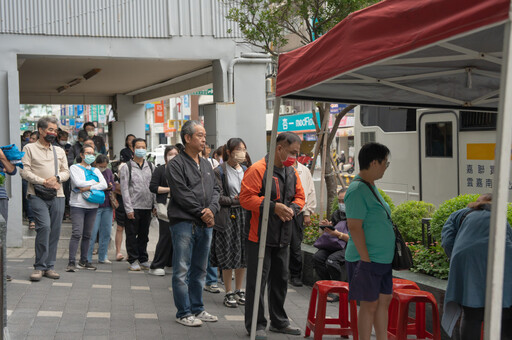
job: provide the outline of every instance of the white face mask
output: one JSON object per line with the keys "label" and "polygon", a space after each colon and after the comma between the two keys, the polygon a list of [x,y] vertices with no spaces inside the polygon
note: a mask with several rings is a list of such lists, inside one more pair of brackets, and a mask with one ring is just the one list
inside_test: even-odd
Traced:
{"label": "white face mask", "polygon": [[87,133],[89,137],[94,137],[95,135],[94,129],[93,131],[88,131]]}
{"label": "white face mask", "polygon": [[59,143],[62,147],[63,146],[67,145],[67,141],[60,140]]}
{"label": "white face mask", "polygon": [[233,154],[233,158],[238,164],[243,163],[246,159],[246,152],[242,151],[234,151]]}
{"label": "white face mask", "polygon": [[99,167],[97,168],[101,171],[99,172],[104,172],[107,168],[108,167]]}
{"label": "white face mask", "polygon": [[172,160],[176,155],[172,155],[168,157],[166,163]]}

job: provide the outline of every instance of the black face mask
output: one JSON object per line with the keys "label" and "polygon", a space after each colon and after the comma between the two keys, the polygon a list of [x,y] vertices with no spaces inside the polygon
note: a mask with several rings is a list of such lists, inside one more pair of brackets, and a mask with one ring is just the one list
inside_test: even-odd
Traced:
{"label": "black face mask", "polygon": [[56,135],[48,134],[47,134],[44,138],[47,142],[51,144],[52,143],[54,142],[57,136]]}

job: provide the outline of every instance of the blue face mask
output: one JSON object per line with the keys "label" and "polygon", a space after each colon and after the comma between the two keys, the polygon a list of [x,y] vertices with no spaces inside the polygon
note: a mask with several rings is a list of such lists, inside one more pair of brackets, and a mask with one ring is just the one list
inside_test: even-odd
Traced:
{"label": "blue face mask", "polygon": [[88,164],[90,165],[91,164],[95,161],[96,157],[93,155],[88,155],[90,154],[86,155],[85,156],[84,161]]}
{"label": "blue face mask", "polygon": [[136,157],[140,158],[144,158],[146,155],[146,149],[135,149],[134,153]]}
{"label": "blue face mask", "polygon": [[340,211],[344,212],[346,211],[345,208],[345,204],[343,203],[339,203],[339,207]]}

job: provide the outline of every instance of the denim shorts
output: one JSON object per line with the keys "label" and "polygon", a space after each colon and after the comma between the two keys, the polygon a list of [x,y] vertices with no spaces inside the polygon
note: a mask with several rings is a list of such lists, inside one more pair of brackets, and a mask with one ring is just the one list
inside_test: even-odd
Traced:
{"label": "denim shorts", "polygon": [[346,261],[349,286],[349,300],[364,301],[372,302],[378,300],[380,294],[392,294],[393,283],[392,280],[392,265],[372,262],[363,262],[365,261],[352,262]]}

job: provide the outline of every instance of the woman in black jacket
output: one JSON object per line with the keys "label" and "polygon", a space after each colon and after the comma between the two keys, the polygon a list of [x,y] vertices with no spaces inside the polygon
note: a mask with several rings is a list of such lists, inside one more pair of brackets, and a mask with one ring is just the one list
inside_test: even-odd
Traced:
{"label": "woman in black jacket", "polygon": [[156,194],[157,205],[165,205],[164,209],[158,209],[159,212],[163,210],[163,214],[158,213],[159,229],[159,239],[156,248],[154,258],[151,264],[149,272],[151,275],[164,276],[165,272],[164,268],[172,266],[172,244],[169,221],[167,217],[167,207],[170,190],[165,174],[165,168],[168,162],[179,153],[178,148],[174,146],[167,146],[164,153],[165,164],[161,165],[154,170],[151,180],[149,188],[152,193]]}

